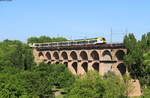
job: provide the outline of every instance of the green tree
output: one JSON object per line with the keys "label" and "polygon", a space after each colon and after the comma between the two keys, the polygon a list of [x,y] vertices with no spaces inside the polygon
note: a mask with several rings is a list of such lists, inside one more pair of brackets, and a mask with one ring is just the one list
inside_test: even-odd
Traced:
{"label": "green tree", "polygon": [[150,86],[150,77],[149,58],[150,60],[149,56],[150,52],[149,54],[150,46],[150,32],[147,32],[149,33],[143,35],[141,39],[142,40],[137,41],[133,34],[126,35],[124,39],[124,44],[127,49],[128,53],[125,57],[124,60],[125,65],[126,65],[129,70],[130,75],[135,78],[138,78],[140,81],[140,83],[142,86],[143,89],[145,86]]}
{"label": "green tree", "polygon": [[23,86],[24,85],[21,85],[23,81],[22,79],[21,81],[21,79],[17,77],[17,73],[18,75],[24,70],[21,70],[18,68],[13,67],[9,66],[3,66],[2,68],[1,66],[0,77],[0,98],[19,98],[20,95],[21,97],[22,93],[23,95],[25,90]]}
{"label": "green tree", "polygon": [[51,90],[52,84],[51,86],[51,81],[49,81],[48,76],[46,76],[44,72],[39,72],[31,71],[27,70],[29,71],[20,70],[20,68],[13,67],[9,66],[4,66],[2,70],[1,68],[0,75],[0,98],[19,98],[25,96],[26,96],[25,98],[39,97],[42,98],[47,96],[48,97],[52,98],[53,95]]}
{"label": "green tree", "polygon": [[144,64],[146,65],[145,70],[145,72],[150,73],[150,49],[148,52],[144,54]]}
{"label": "green tree", "polygon": [[22,69],[31,69],[31,66],[35,65],[34,62],[34,58],[32,52],[32,51],[29,47],[28,45],[22,43],[22,42],[15,40],[17,41],[13,41],[7,40],[5,41],[0,43],[0,66],[13,66],[18,67]]}
{"label": "green tree", "polygon": [[39,72],[44,72],[46,77],[47,76],[49,77],[47,78],[51,81],[51,85],[56,86],[59,88],[64,88],[70,86],[73,82],[74,84],[75,78],[75,77],[68,69],[64,64],[51,64],[51,65],[43,63],[40,63],[39,66],[35,66],[34,71]]}
{"label": "green tree", "polygon": [[108,78],[108,77],[103,78],[99,76],[100,75],[96,72],[93,72],[91,71],[89,72],[84,76],[77,79],[74,84],[73,84],[69,87],[67,91],[68,91],[68,92],[65,97],[66,98],[124,98],[125,96],[125,87],[123,86],[123,82],[121,82],[121,80],[115,76],[111,77]]}
{"label": "green tree", "polygon": [[20,79],[24,81],[20,82],[22,83],[24,90],[25,88],[25,93],[26,95],[35,96],[39,96],[41,98],[48,96],[52,96],[51,85],[51,81],[49,81],[47,76],[44,75],[46,74],[41,72],[37,72],[31,71],[32,72],[26,71],[24,72],[22,72],[19,78],[22,78]]}
{"label": "green tree", "polygon": [[41,36],[39,37],[32,37],[28,38],[28,41],[26,42],[31,43],[39,43],[50,42],[54,42],[67,41],[67,39],[63,37],[55,37],[57,38],[53,37],[53,38],[46,36]]}
{"label": "green tree", "polygon": [[125,64],[127,67],[132,77],[135,78],[141,77],[143,72],[143,66],[142,64],[143,58],[142,54],[143,56],[143,50],[142,50],[140,45],[138,41],[136,39],[133,34],[128,34],[130,35],[126,35],[124,39],[124,44],[127,49],[128,53],[125,57],[124,60]]}
{"label": "green tree", "polygon": [[150,86],[147,87],[143,89],[145,90],[143,90],[144,92],[142,96],[140,97],[143,98],[150,98]]}
{"label": "green tree", "polygon": [[141,42],[140,40],[141,48],[144,52],[146,52],[150,50],[150,32],[149,32],[146,34],[142,35]]}

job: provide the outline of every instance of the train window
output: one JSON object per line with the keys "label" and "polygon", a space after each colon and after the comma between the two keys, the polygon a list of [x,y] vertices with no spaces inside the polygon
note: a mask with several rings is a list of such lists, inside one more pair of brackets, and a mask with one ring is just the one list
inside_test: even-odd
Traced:
{"label": "train window", "polygon": [[44,44],[41,44],[41,46],[44,46]]}
{"label": "train window", "polygon": [[69,45],[72,45],[72,42],[68,42]]}
{"label": "train window", "polygon": [[73,46],[73,42],[69,42],[71,46],[72,44]]}
{"label": "train window", "polygon": [[80,44],[85,44],[85,41],[81,41]]}
{"label": "train window", "polygon": [[49,47],[50,46],[53,44],[49,43]]}
{"label": "train window", "polygon": [[39,44],[35,44],[35,46],[39,46]]}
{"label": "train window", "polygon": [[78,42],[73,42],[73,45],[76,45],[77,43]]}
{"label": "train window", "polygon": [[65,42],[66,47],[69,43],[70,42]]}
{"label": "train window", "polygon": [[77,43],[78,44],[80,44],[79,40]]}
{"label": "train window", "polygon": [[69,45],[74,45],[78,43],[74,41],[73,42],[69,42],[68,41]]}
{"label": "train window", "polygon": [[65,46],[66,43],[64,42],[63,41],[62,46]]}
{"label": "train window", "polygon": [[48,46],[48,44],[41,44],[41,46]]}
{"label": "train window", "polygon": [[56,46],[58,44],[56,43],[52,43],[52,46]]}
{"label": "train window", "polygon": [[96,43],[98,41],[96,40],[90,40],[89,43]]}
{"label": "train window", "polygon": [[83,41],[84,44],[87,44],[89,42],[87,41]]}

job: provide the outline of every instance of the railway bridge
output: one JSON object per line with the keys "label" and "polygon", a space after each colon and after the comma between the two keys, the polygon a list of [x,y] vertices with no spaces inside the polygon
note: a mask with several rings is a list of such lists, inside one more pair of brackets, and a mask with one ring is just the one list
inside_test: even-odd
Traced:
{"label": "railway bridge", "polygon": [[70,46],[52,47],[39,47],[33,48],[33,53],[35,57],[35,62],[37,63],[44,62],[50,64],[65,64],[73,74],[77,75],[81,75],[89,71],[90,70],[95,70],[99,72],[99,74],[103,76],[103,75],[109,71],[113,71],[116,75],[122,75],[126,73],[126,67],[124,66],[123,59],[124,55],[128,52],[127,51],[123,45],[124,44],[118,43],[120,44],[100,44],[94,45],[96,44],[90,45],[78,45]]}

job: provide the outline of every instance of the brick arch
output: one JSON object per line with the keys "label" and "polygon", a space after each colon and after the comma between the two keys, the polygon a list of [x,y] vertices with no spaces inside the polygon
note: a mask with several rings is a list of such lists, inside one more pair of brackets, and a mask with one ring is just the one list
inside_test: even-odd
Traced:
{"label": "brick arch", "polygon": [[94,50],[94,51],[91,52],[90,56],[91,56],[93,60],[99,60],[100,58],[98,52]]}
{"label": "brick arch", "polygon": [[56,63],[55,61],[55,64],[59,64],[61,63],[57,61]]}
{"label": "brick arch", "polygon": [[43,61],[44,59],[44,54],[41,52],[38,53],[38,58]]}
{"label": "brick arch", "polygon": [[46,52],[46,54],[45,55],[48,60],[52,59],[51,58],[51,56],[50,52]]}
{"label": "brick arch", "polygon": [[83,51],[81,51],[80,54],[81,59],[84,60],[88,60],[88,56],[87,52]]}
{"label": "brick arch", "polygon": [[117,65],[117,69],[120,71],[121,75],[124,75],[126,72],[126,66],[122,63],[121,63]]}
{"label": "brick arch", "polygon": [[63,62],[63,63],[67,68],[68,66],[68,62]]}
{"label": "brick arch", "polygon": [[120,50],[116,51],[115,55],[118,61],[119,60],[123,60],[125,53],[123,50]]}
{"label": "brick arch", "polygon": [[92,64],[93,69],[99,72],[100,64],[97,62],[96,62]]}
{"label": "brick arch", "polygon": [[44,58],[44,54],[41,52],[39,52],[38,55],[39,57],[43,56]]}
{"label": "brick arch", "polygon": [[103,50],[102,57],[103,55],[103,60],[112,60],[112,55],[110,51],[109,50],[105,50],[104,52]]}
{"label": "brick arch", "polygon": [[73,62],[71,66],[72,66],[73,70],[73,73],[76,74],[77,74],[77,62]]}
{"label": "brick arch", "polygon": [[87,62],[83,62],[81,66],[83,68],[84,72],[87,72],[88,70],[88,63]]}
{"label": "brick arch", "polygon": [[50,60],[49,62],[48,60],[47,64],[51,64]]}
{"label": "brick arch", "polygon": [[61,55],[63,59],[64,60],[68,60],[68,54],[66,52],[62,52]]}
{"label": "brick arch", "polygon": [[77,53],[74,51],[73,50],[70,54],[70,56],[72,59],[73,60],[77,60],[78,58]]}
{"label": "brick arch", "polygon": [[59,56],[58,52],[54,52],[53,55],[53,57],[57,60],[59,60]]}

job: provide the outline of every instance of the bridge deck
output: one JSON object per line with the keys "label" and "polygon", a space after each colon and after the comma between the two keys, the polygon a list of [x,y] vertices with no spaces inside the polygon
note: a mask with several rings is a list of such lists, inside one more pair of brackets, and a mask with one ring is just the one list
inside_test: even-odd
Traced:
{"label": "bridge deck", "polygon": [[36,49],[40,51],[49,50],[75,50],[88,49],[112,49],[121,48],[125,48],[123,44],[122,43],[118,43],[116,44],[97,44],[83,45],[77,45],[67,46],[53,47],[36,47]]}

